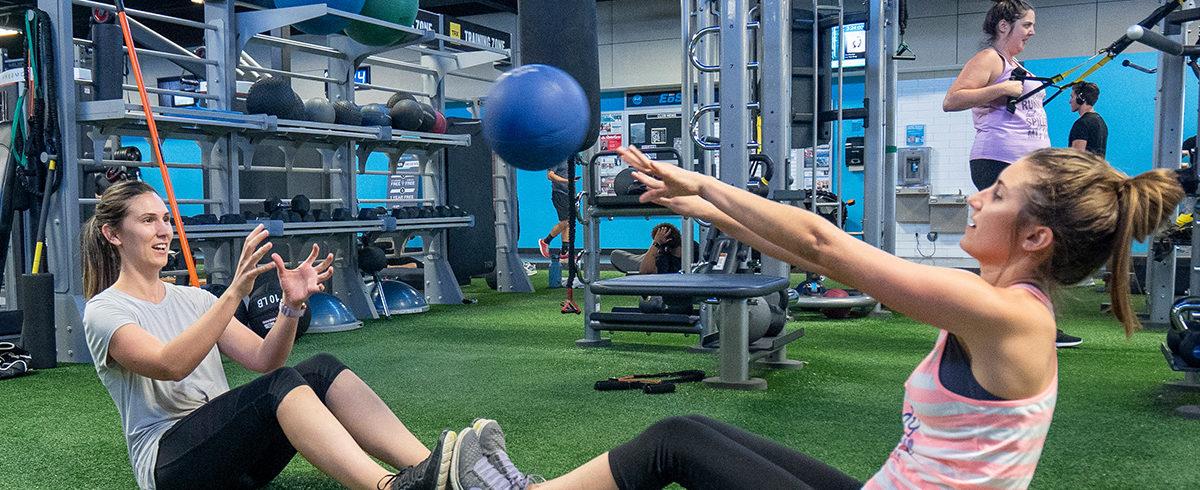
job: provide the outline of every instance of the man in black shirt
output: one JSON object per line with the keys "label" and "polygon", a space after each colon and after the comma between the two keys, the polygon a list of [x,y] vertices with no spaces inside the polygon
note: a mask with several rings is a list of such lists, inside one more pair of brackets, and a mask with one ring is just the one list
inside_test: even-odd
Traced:
{"label": "man in black shirt", "polygon": [[[1108,130],[1103,118],[1093,110],[1101,92],[1096,84],[1089,82],[1081,82],[1072,86],[1072,92],[1069,104],[1073,112],[1077,112],[1080,116],[1071,128],[1068,139],[1070,148],[1091,152],[1101,157],[1105,157]],[[1074,347],[1082,344],[1082,339],[1065,333],[1061,329],[1057,331],[1056,342],[1056,347]]]}
{"label": "man in black shirt", "polygon": [[1073,112],[1077,112],[1080,116],[1071,128],[1068,139],[1070,148],[1088,151],[1101,157],[1105,157],[1108,130],[1103,118],[1093,109],[1101,92],[1096,84],[1089,82],[1081,82],[1073,86],[1070,106]]}

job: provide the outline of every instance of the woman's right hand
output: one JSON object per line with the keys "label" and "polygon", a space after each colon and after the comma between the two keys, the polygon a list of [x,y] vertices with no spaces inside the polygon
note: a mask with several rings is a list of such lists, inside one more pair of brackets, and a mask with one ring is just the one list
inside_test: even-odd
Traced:
{"label": "woman's right hand", "polygon": [[639,171],[633,174],[634,178],[647,186],[647,191],[640,196],[640,202],[651,202],[663,197],[698,195],[708,177],[698,173],[680,168],[676,166],[653,161],[647,157],[635,147],[621,147],[616,150],[623,160],[631,167]]}
{"label": "woman's right hand", "polygon": [[1024,89],[1023,82],[1016,80],[1010,80],[1012,79],[1000,82],[995,85],[1000,92],[1001,96],[1014,98],[1022,96],[1024,93]]}
{"label": "woman's right hand", "polygon": [[272,262],[260,265],[258,264],[273,246],[270,242],[260,246],[269,236],[269,231],[260,223],[244,240],[243,248],[231,282],[225,294],[234,294],[239,300],[249,295],[253,289],[256,277],[273,269],[277,266]]}

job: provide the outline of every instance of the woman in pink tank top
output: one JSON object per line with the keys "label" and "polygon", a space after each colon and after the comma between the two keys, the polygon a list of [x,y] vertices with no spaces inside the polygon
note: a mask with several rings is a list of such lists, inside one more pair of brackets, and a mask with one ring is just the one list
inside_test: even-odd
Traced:
{"label": "woman in pink tank top", "polygon": [[[887,253],[851,236],[817,214],[766,199],[701,174],[650,161],[638,150],[621,148],[621,154],[649,189],[640,199],[666,206],[682,215],[708,220],[722,231],[762,252],[862,290],[893,310],[939,330],[935,346],[905,382],[899,442],[865,488],[1026,488],[1033,478],[1051,422],[1057,394],[1057,358],[1054,345],[1055,319],[1045,288],[1077,282],[1108,262],[1111,271],[1129,269],[1131,242],[1151,234],[1172,215],[1185,194],[1173,172],[1155,169],[1130,179],[1093,154],[1071,149],[1038,149],[1005,168],[995,184],[968,198],[974,213],[960,246],[979,262],[980,273],[914,263]],[[659,488],[674,482],[690,489],[765,488],[863,488],[862,482],[814,458],[728,424],[700,416],[666,418],[629,441],[558,478],[535,486],[542,488]],[[463,439],[468,459],[454,462],[451,481],[488,481],[479,488],[529,488],[529,481],[509,460],[497,426],[492,431]],[[1127,274],[1115,274],[1109,288],[1114,312],[1129,335],[1140,326],[1130,306]]]}
{"label": "woman in pink tank top", "polygon": [[969,60],[949,89],[943,103],[943,111],[950,112],[971,109],[976,136],[970,154],[970,164],[973,183],[981,190],[991,186],[1004,168],[1031,151],[1050,146],[1047,129],[1047,117],[1042,105],[1044,93],[1040,92],[1017,104],[1014,111],[1008,112],[1007,102],[1010,97],[1018,97],[1037,88],[1038,82],[1012,80],[1012,72],[1018,68],[1024,69],[1015,58],[1025,49],[1026,44],[1035,34],[1035,14],[1031,5],[1023,0],[997,0],[986,16],[983,28],[988,37],[987,46]]}

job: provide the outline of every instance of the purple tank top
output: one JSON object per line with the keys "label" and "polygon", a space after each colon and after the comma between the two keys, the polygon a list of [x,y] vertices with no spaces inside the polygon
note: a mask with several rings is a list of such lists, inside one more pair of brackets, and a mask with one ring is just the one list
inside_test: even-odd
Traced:
{"label": "purple tank top", "polygon": [[[1002,97],[992,101],[985,105],[972,108],[973,121],[976,135],[970,154],[970,159],[990,159],[1010,163],[1014,163],[1021,157],[1035,150],[1050,147],[1047,129],[1047,117],[1043,106],[1044,90],[1017,104],[1015,113],[1009,113],[1006,108],[1007,99]],[[1013,70],[1018,65],[1011,63],[997,52],[1004,64],[1003,71],[989,86],[1008,80]],[[1035,89],[1041,84],[1034,81],[1024,81],[1023,85],[1025,94]]]}

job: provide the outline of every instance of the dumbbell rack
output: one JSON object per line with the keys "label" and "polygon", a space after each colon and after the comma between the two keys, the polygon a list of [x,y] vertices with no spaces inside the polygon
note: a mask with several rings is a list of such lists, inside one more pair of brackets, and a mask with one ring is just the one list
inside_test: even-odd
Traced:
{"label": "dumbbell rack", "polygon": [[[233,0],[208,0],[203,4],[204,23],[127,8],[131,24],[146,18],[204,32],[204,57],[199,57],[147,28],[135,31],[135,40],[158,49],[138,48],[139,56],[165,58],[207,80],[207,94],[146,87],[153,94],[184,96],[205,100],[207,109],[152,106],[161,138],[194,141],[201,149],[201,163],[166,162],[168,168],[199,169],[203,175],[204,198],[176,200],[181,204],[201,204],[209,214],[240,214],[243,204],[261,203],[263,199],[240,196],[240,180],[257,172],[304,173],[320,179],[328,197],[311,198],[314,207],[358,209],[357,174],[393,174],[402,154],[418,156],[424,204],[446,205],[442,148],[471,145],[470,136],[393,130],[389,127],[352,126],[291,120],[232,112],[237,77],[243,70],[325,82],[328,99],[353,101],[356,88],[399,92],[403,90],[354,82],[353,73],[363,62],[424,74],[426,93],[411,92],[431,97],[437,110],[444,109],[444,80],[452,69],[508,58],[508,51],[330,9],[322,4],[265,11],[235,12]],[[63,145],[59,159],[63,183],[52,199],[47,234],[49,269],[56,277],[56,331],[59,361],[90,362],[81,323],[84,305],[79,246],[85,207],[97,201],[84,194],[82,165],[157,167],[156,163],[106,160],[105,144],[122,136],[147,136],[146,116],[140,104],[127,104],[125,100],[89,101],[76,88],[90,81],[59,84],[57,102]],[[357,265],[357,236],[364,233],[421,236],[427,300],[431,303],[460,304],[463,296],[445,255],[445,229],[474,226],[473,216],[403,219],[387,216],[373,220],[291,223],[275,220],[251,221],[245,224],[184,225],[195,256],[204,258],[203,274],[212,283],[229,283],[244,236],[261,222],[268,227],[277,250],[290,249],[294,260],[304,257],[313,242],[338,254],[331,290],[358,319],[378,318]],[[377,56],[401,46],[368,47],[340,35],[323,37],[327,46],[265,34],[320,15],[337,15],[418,35],[407,47],[434,61],[419,64]],[[88,46],[90,41],[72,38],[74,13],[93,8],[115,11],[113,4],[87,0],[38,0],[38,8],[47,12],[54,23],[55,71],[61,80],[76,80],[77,46]],[[249,41],[328,57],[327,77],[249,65],[239,54]],[[279,166],[252,165],[256,150],[268,146],[280,148],[285,156]],[[366,171],[366,159],[375,152],[385,154],[390,162],[388,172]],[[320,167],[295,165],[295,155],[313,149],[320,157]],[[449,48],[448,43],[476,50],[465,54]],[[397,200],[373,200],[390,204]]]}

